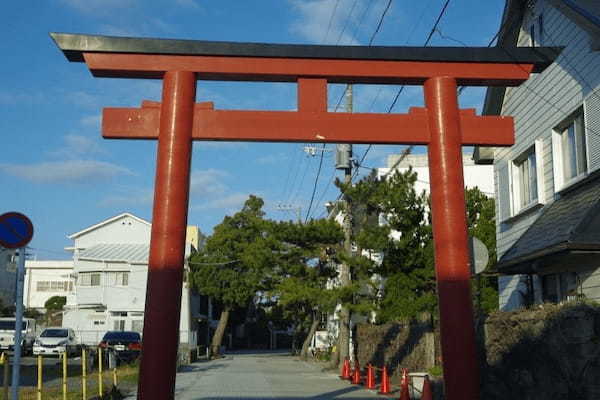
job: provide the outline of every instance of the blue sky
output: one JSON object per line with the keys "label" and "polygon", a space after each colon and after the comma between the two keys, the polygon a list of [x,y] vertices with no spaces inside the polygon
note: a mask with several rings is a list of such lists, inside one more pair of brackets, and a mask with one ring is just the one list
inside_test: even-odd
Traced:
{"label": "blue sky", "polygon": [[[0,158],[0,212],[18,211],[30,216],[35,228],[35,236],[30,245],[39,259],[57,259],[69,257],[63,248],[71,244],[66,236],[115,215],[127,211],[147,220],[151,220],[156,141],[102,140],[100,132],[100,114],[103,107],[125,106],[136,107],[145,99],[160,100],[160,81],[93,78],[84,64],[68,62],[49,37],[49,31],[124,36],[251,42],[367,45],[389,0],[47,0],[42,1],[5,2],[1,18],[0,67],[0,129],[2,154]],[[268,217],[293,220],[295,212],[278,210],[279,203],[301,208],[302,220],[306,217],[320,158],[303,152],[304,144],[195,143],[193,152],[189,220],[207,234],[226,215],[237,211],[250,193],[263,197]],[[486,46],[497,30],[504,5],[504,0],[452,0],[449,5],[430,44],[437,46]],[[290,84],[198,82],[198,101],[212,101],[220,109],[259,109],[290,110],[296,107],[296,88]],[[394,0],[372,44],[422,46],[446,0],[405,1]],[[387,112],[399,87],[357,86],[354,92],[355,112]],[[331,182],[335,176],[333,152],[326,152],[310,217],[324,216],[324,202],[337,198],[337,190]],[[375,146],[369,152],[363,164],[369,167],[385,166],[387,155],[402,151],[402,146]],[[392,112],[405,112],[411,106],[423,104],[421,87],[404,90]],[[482,89],[466,89],[459,99],[463,107],[481,107]],[[334,84],[330,89],[330,108],[335,108],[344,88]],[[354,146],[355,157],[361,158],[367,146]]]}

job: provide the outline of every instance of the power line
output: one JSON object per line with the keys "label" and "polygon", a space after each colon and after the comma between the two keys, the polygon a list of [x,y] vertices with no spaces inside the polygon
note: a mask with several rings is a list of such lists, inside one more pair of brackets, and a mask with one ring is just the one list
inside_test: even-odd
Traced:
{"label": "power line", "polygon": [[338,7],[339,3],[340,0],[336,0],[332,13],[330,17],[327,30],[325,35],[322,41],[322,43],[325,43],[329,34],[336,11]]}
{"label": "power line", "polygon": [[342,30],[341,31],[336,42],[336,43],[340,43],[342,37],[351,19],[351,17],[355,8],[357,4],[358,0],[354,0],[353,4],[351,8],[345,23]]}
{"label": "power line", "polygon": [[[446,11],[449,4],[450,0],[446,0],[432,28],[425,42],[424,47],[427,47],[441,20]],[[403,91],[406,85],[402,85],[399,89],[392,103],[388,109],[387,113],[391,113],[392,110],[396,104],[398,99],[400,95]],[[367,149],[363,155],[359,164],[360,165],[364,160],[371,149],[373,145],[369,145]],[[406,149],[409,149],[408,154],[414,146],[410,146]]]}
{"label": "power line", "polygon": [[[380,31],[384,20],[392,4],[393,0],[389,0],[381,15],[379,19],[375,30],[371,36],[368,46],[371,46],[375,38]],[[321,161],[317,175],[315,179],[315,184],[311,198],[311,205],[314,198],[316,189],[316,183],[319,177],[323,155],[322,153],[321,157]],[[336,112],[340,105],[346,91],[344,91],[340,97],[335,108],[334,112]],[[327,185],[323,193],[327,191],[331,183],[331,179],[327,184]],[[365,18],[368,8],[367,7],[361,18]],[[307,215],[306,219],[308,219],[311,207],[309,207],[309,211]],[[346,85],[346,90],[347,90],[350,85]],[[322,194],[321,198],[324,196]],[[334,173],[335,176],[335,170]]]}
{"label": "power line", "polygon": [[382,26],[385,17],[393,1],[394,0],[388,0],[388,2],[383,12],[380,17],[379,21],[375,30],[372,35],[370,40],[367,46],[371,46],[376,36],[379,32]]}
{"label": "power line", "polygon": [[[316,192],[317,185],[321,170],[323,162],[324,155],[324,151],[321,152],[321,153],[319,165],[316,177],[314,183],[314,185],[309,205],[307,213],[305,220],[305,224],[308,220],[312,207]],[[323,144],[322,149],[323,151],[325,148],[325,144]]]}

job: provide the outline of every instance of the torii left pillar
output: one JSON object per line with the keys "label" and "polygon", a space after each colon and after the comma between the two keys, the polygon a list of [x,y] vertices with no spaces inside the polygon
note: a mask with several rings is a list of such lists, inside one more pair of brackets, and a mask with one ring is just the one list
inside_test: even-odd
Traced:
{"label": "torii left pillar", "polygon": [[[525,48],[507,50],[483,48],[398,48],[276,45],[124,38],[60,34],[52,35],[70,61],[85,61],[95,76],[163,79],[163,91],[161,104],[145,101],[139,109],[104,109],[102,134],[107,138],[158,139],[158,149],[142,355],[137,398],[145,400],[173,400],[176,370],[185,237],[186,232],[192,140],[231,140],[285,142],[411,144],[428,145],[437,287],[439,302],[445,393],[447,400],[475,400],[479,398],[479,380],[470,292],[462,156],[462,145],[510,146],[515,140],[510,117],[476,116],[474,110],[458,110],[456,85],[515,86],[526,80],[531,72],[540,72],[558,55],[557,49]],[[298,82],[298,112],[214,110],[210,103],[195,104],[196,79]],[[327,83],[415,84],[424,86],[426,108],[412,110],[407,114],[351,114],[327,112]]]}
{"label": "torii left pillar", "polygon": [[[177,346],[173,352],[172,346],[179,344],[179,335],[180,313],[187,220],[192,142],[193,115],[196,93],[196,77],[194,72],[177,71],[164,74],[160,118],[153,211],[144,325],[143,348],[156,349],[162,346],[171,347],[170,351],[156,352],[142,356],[142,360],[151,358],[150,362],[142,362],[143,369],[139,376],[139,398],[172,398],[175,381],[175,374],[165,374],[165,370],[175,370],[177,363]],[[152,329],[146,325],[156,323],[169,327],[177,327],[177,329]],[[168,293],[168,296],[158,296],[157,293]],[[166,383],[158,384],[157,377]]]}

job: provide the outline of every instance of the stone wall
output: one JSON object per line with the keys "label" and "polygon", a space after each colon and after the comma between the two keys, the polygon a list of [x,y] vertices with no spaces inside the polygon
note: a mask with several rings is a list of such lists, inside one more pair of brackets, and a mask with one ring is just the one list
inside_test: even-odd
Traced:
{"label": "stone wall", "polygon": [[487,400],[514,399],[537,400],[600,399],[600,309],[599,305],[579,304],[564,305],[542,305],[530,310],[496,313],[485,320],[484,331],[485,346],[483,350],[482,398]]}
{"label": "stone wall", "polygon": [[[481,321],[477,330],[482,376],[482,399],[489,400],[517,399],[522,400],[596,400],[600,399],[600,305],[571,303],[564,305],[541,305],[532,309],[508,312],[498,312]],[[369,362],[378,367],[385,364],[390,368],[397,383],[399,367],[415,371],[428,371],[439,359],[439,342],[431,324],[423,322],[413,324],[359,325],[356,332],[358,361],[364,366]]]}
{"label": "stone wall", "polygon": [[415,323],[375,325],[365,324],[359,324],[356,331],[357,339],[357,357],[361,365],[365,366],[370,363],[377,367],[387,366],[391,374],[398,375],[399,371],[398,367],[407,368],[411,371],[426,371],[435,364],[435,339],[432,325],[427,322],[417,322]]}

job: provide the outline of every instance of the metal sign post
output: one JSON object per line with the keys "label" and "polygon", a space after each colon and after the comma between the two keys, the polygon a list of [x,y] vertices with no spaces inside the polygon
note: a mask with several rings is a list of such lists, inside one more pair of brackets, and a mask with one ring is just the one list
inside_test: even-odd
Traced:
{"label": "metal sign post", "polygon": [[[162,103],[143,101],[141,108],[108,108],[103,111],[103,137],[118,139],[158,139],[158,151],[144,330],[144,351],[142,356],[138,392],[138,399],[173,399],[174,391],[185,232],[187,219],[191,140],[371,144],[405,144],[428,145],[432,191],[432,208],[438,293],[442,334],[445,391],[447,400],[474,400],[479,398],[479,379],[469,282],[469,265],[461,147],[466,145],[509,146],[514,143],[513,119],[509,117],[475,116],[475,110],[459,110],[457,103],[457,86],[516,86],[528,79],[531,72],[540,72],[556,58],[560,48],[516,48],[509,50],[494,48],[434,48],[287,45],[106,37],[55,33],[51,36],[70,61],[84,62],[96,77],[163,79]],[[298,84],[298,111],[257,111],[215,110],[212,103],[193,104],[197,80],[293,82]],[[327,111],[327,83],[414,85],[425,85],[426,108],[412,108],[408,114],[332,113]]]}
{"label": "metal sign post", "polygon": [[17,271],[17,280],[15,302],[16,309],[15,314],[15,331],[13,345],[14,352],[13,361],[13,367],[11,389],[11,400],[18,400],[20,373],[21,350],[23,315],[23,298],[25,267],[26,251],[26,246],[33,237],[33,226],[31,222],[25,215],[15,212],[11,212],[0,215],[0,246],[19,249],[19,255]]}

